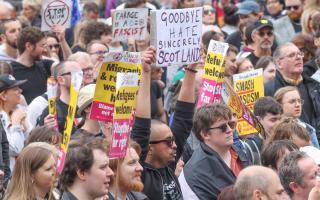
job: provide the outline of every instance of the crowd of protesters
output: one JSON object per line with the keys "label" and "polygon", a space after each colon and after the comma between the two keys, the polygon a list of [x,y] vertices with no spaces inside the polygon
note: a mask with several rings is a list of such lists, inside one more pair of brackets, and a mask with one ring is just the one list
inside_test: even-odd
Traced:
{"label": "crowd of protesters", "polygon": [[[81,19],[69,28],[54,24],[50,31],[41,32],[41,0],[22,0],[22,5],[0,0],[0,199],[11,200],[156,200],[255,200],[259,199],[274,200],[320,200],[320,194],[320,76],[320,3],[316,0],[121,0],[80,1]],[[116,10],[131,8],[147,8],[151,10],[203,7],[202,57],[198,63],[163,67],[156,66],[156,49],[150,43],[150,35],[143,40],[112,41],[112,13]],[[112,134],[112,123],[105,123],[89,118],[100,67],[107,53],[125,51],[140,52],[142,65],[140,85],[136,98],[135,117],[125,158],[109,159]],[[210,40],[229,43],[224,64],[224,79],[232,84],[233,75],[262,68],[263,72],[264,96],[257,99],[253,106],[253,113],[264,128],[264,134],[256,132],[243,136],[237,130],[237,114],[223,102],[204,105],[196,108],[204,71],[204,65]],[[70,101],[71,73],[80,71],[84,73],[78,97],[75,118],[72,124],[71,137],[62,172],[58,174],[56,169]],[[47,82],[48,77],[54,78],[58,86],[58,95],[55,102],[56,116],[49,113]]]}

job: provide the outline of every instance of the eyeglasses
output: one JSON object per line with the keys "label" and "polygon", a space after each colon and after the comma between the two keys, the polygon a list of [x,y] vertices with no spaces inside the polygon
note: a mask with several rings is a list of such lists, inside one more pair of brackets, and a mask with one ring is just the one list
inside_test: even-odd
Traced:
{"label": "eyeglasses", "polygon": [[62,73],[60,76],[72,75],[71,74],[71,72],[64,72],[66,73]]}
{"label": "eyeglasses", "polygon": [[232,121],[230,121],[217,127],[211,127],[207,130],[218,129],[220,129],[223,133],[227,131],[228,126],[232,129],[234,129],[236,125],[236,122]]}
{"label": "eyeglasses", "polygon": [[296,58],[297,56],[301,58],[305,57],[304,56],[304,53],[302,52],[293,52],[289,54],[280,58],[281,59],[286,58],[284,57],[292,58]]}
{"label": "eyeglasses", "polygon": [[293,5],[291,6],[286,6],[285,9],[288,10],[295,9],[293,10],[298,10],[300,7],[300,5]]}
{"label": "eyeglasses", "polygon": [[273,34],[273,31],[264,32],[262,31],[258,31],[258,34],[260,37],[264,37],[266,35],[269,37],[273,36],[274,32]]}
{"label": "eyeglasses", "polygon": [[50,50],[54,48],[56,49],[60,48],[60,44],[51,44],[53,45],[48,45],[48,46]]}
{"label": "eyeglasses", "polygon": [[303,105],[304,104],[304,100],[302,99],[292,99],[286,103],[293,104],[299,103],[297,104]]}
{"label": "eyeglasses", "polygon": [[103,55],[109,52],[107,51],[98,51],[90,53],[91,54]]}
{"label": "eyeglasses", "polygon": [[215,12],[215,10],[213,9],[207,9],[203,11],[204,15],[208,15],[210,12],[210,14],[214,14]]}
{"label": "eyeglasses", "polygon": [[164,143],[162,142],[166,143],[169,147],[172,147],[175,140],[175,138],[176,137],[172,136],[170,137],[169,137],[163,140],[154,141],[150,141],[149,144],[153,144]]}

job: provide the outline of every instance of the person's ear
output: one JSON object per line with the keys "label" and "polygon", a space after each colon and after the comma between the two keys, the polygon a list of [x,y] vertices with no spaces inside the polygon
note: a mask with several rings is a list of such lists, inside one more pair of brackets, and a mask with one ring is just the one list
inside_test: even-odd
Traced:
{"label": "person's ear", "polygon": [[2,91],[0,94],[0,99],[3,101],[7,100],[6,99],[6,91]]}
{"label": "person's ear", "polygon": [[200,134],[204,141],[208,140],[209,139],[210,135],[209,131],[207,131],[201,130]]}
{"label": "person's ear", "polygon": [[25,46],[25,50],[32,51],[34,50],[34,45],[29,42],[26,42]]}
{"label": "person's ear", "polygon": [[85,181],[86,179],[86,172],[82,171],[79,169],[77,169],[76,172],[77,175],[80,180]]}
{"label": "person's ear", "polygon": [[252,198],[254,200],[261,200],[263,197],[264,196],[260,189],[256,189],[253,191]]}
{"label": "person's ear", "polygon": [[289,184],[289,188],[294,192],[298,190],[300,186],[298,186],[300,185],[294,182],[290,182]]}

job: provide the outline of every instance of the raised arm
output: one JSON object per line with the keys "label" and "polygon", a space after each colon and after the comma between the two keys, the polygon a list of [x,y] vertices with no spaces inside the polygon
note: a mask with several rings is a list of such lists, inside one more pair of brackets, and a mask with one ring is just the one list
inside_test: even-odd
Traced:
{"label": "raised arm", "polygon": [[176,105],[174,117],[171,129],[176,139],[177,150],[177,154],[176,161],[179,159],[182,154],[184,147],[186,141],[190,134],[192,126],[192,120],[194,112],[195,100],[195,86],[196,68],[197,64],[191,64],[186,68],[185,73],[185,77],[182,83],[181,89],[179,94],[177,103]]}
{"label": "raised arm", "polygon": [[149,47],[144,53],[142,57],[142,76],[139,91],[137,96],[136,113],[136,117],[133,129],[131,134],[131,138],[135,141],[140,144],[142,151],[140,157],[140,161],[144,161],[147,154],[148,148],[148,144],[150,135],[151,117],[151,109],[150,94],[151,72],[151,65],[155,60],[155,50],[153,47]]}
{"label": "raised arm", "polygon": [[59,40],[59,44],[60,43],[63,55],[63,59],[66,60],[67,60],[67,59],[72,53],[71,49],[68,44],[65,38],[65,27],[64,27],[61,25],[54,25],[52,28],[52,30],[57,36]]}

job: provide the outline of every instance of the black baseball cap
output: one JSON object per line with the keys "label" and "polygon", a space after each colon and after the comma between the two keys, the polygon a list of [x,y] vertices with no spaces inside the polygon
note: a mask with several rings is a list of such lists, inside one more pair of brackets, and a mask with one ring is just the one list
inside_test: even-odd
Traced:
{"label": "black baseball cap", "polygon": [[259,19],[261,20],[257,20],[253,25],[253,31],[263,29],[261,28],[267,27],[271,27],[269,28],[273,29],[273,25],[271,21],[267,19]]}
{"label": "black baseball cap", "polygon": [[16,80],[12,75],[8,74],[4,74],[0,75],[0,92],[2,92],[3,91],[14,87],[17,86],[24,84],[24,83],[28,81],[26,80]]}

